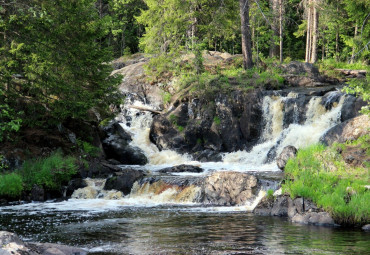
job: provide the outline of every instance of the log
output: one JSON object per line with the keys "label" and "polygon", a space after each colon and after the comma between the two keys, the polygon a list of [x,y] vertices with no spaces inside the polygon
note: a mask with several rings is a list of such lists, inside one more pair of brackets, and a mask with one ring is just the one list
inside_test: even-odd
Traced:
{"label": "log", "polygon": [[342,69],[335,69],[335,70],[345,74],[346,75],[366,75],[367,71],[368,70],[358,70]]}
{"label": "log", "polygon": [[138,106],[131,105],[127,107],[135,109],[142,111],[147,111],[157,114],[162,114],[162,112],[160,111],[154,110],[149,108]]}

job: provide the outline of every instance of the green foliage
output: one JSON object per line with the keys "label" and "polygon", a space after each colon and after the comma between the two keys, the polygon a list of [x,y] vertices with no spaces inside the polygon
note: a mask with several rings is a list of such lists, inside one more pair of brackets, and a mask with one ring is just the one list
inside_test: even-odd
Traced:
{"label": "green foliage", "polygon": [[[285,168],[286,178],[283,188],[284,192],[289,192],[292,198],[299,197],[309,198],[318,205],[322,207],[332,215],[335,220],[341,224],[364,224],[370,220],[370,194],[363,186],[369,184],[369,174],[367,170],[360,168],[350,169],[333,149],[318,144],[299,150],[296,158],[288,160],[287,164]],[[349,193],[348,186],[352,190],[352,194]]]}
{"label": "green foliage", "polygon": [[10,174],[6,174],[0,175],[0,197],[19,198],[23,190],[22,178],[19,174],[15,173],[8,173]]}
{"label": "green foliage", "polygon": [[272,200],[274,200],[274,190],[270,189],[268,190],[267,191],[266,198],[271,201]]}
{"label": "green foliage", "polygon": [[179,132],[183,132],[184,131],[184,127],[179,125],[176,125],[177,128]]}
{"label": "green foliage", "polygon": [[[120,103],[117,87],[122,77],[109,76],[113,68],[107,64],[111,59],[111,52],[109,48],[99,46],[99,39],[105,37],[109,31],[109,17],[99,17],[94,0],[56,1],[37,0],[24,4],[19,1],[12,1],[7,5],[0,24],[0,33],[6,35],[6,40],[0,40],[0,83],[2,92],[7,99],[9,107],[15,109],[22,106],[24,111],[24,124],[29,126],[36,125],[42,126],[59,123],[69,118],[76,119],[86,119],[89,110],[94,108],[104,116],[109,112],[109,105]],[[10,125],[16,130],[20,123],[15,115],[11,113]]]}
{"label": "green foliage", "polygon": [[[4,103],[0,103],[0,142],[2,142],[5,138],[9,139],[12,132],[17,132],[20,128],[22,123],[22,119],[18,116],[22,113],[19,113],[15,112],[5,101]],[[2,98],[1,89],[0,87],[0,98]]]}
{"label": "green foliage", "polygon": [[81,149],[85,156],[96,157],[98,157],[99,156],[101,152],[100,148],[96,147],[89,143],[85,141],[77,140],[77,143],[78,145]]}
{"label": "green foliage", "polygon": [[348,86],[343,89],[343,91],[350,94],[354,94],[357,96],[361,96],[364,101],[369,103],[365,106],[363,106],[360,112],[364,114],[366,114],[370,115],[370,109],[369,105],[370,97],[370,75],[367,75],[366,78],[358,79],[352,79],[348,82],[349,84]]}
{"label": "green foliage", "polygon": [[217,116],[215,116],[213,120],[213,121],[218,127],[221,123],[221,119]]}
{"label": "green foliage", "polygon": [[62,156],[61,152],[58,151],[46,158],[26,161],[21,168],[16,172],[22,177],[24,184],[25,190],[30,190],[35,184],[43,187],[50,190],[56,190],[60,189],[61,185],[69,181],[73,175],[77,173],[77,163],[75,158],[70,156],[66,157]]}
{"label": "green foliage", "polygon": [[171,102],[172,95],[168,92],[164,92],[162,95],[163,101],[166,105],[167,104]]}

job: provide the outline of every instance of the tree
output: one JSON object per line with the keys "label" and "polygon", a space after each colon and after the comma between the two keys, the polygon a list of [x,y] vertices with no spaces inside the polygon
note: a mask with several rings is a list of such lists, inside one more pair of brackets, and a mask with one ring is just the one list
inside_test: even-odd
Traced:
{"label": "tree", "polygon": [[0,28],[0,32],[5,38],[0,45],[0,83],[5,85],[1,88],[9,105],[15,109],[23,106],[29,125],[43,125],[59,123],[69,119],[86,119],[89,110],[94,108],[102,113],[107,113],[110,104],[116,104],[120,102],[117,89],[121,77],[110,76],[112,68],[107,64],[111,59],[111,49],[99,47],[99,39],[107,35],[108,29],[106,19],[99,17],[94,0],[74,0],[68,1],[58,0],[52,1],[44,0],[18,1],[2,3],[3,12]]}
{"label": "tree", "polygon": [[251,32],[249,22],[249,0],[239,0],[240,15],[241,23],[242,48],[243,60],[243,65],[244,69],[249,69],[253,67],[252,54],[252,48],[251,44],[252,40],[251,37]]}

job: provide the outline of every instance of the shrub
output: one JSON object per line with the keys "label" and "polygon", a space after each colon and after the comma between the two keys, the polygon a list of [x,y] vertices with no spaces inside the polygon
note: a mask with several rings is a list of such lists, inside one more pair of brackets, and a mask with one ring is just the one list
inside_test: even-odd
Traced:
{"label": "shrub", "polygon": [[218,127],[221,123],[221,121],[219,117],[217,116],[215,116],[213,120]]}
{"label": "shrub", "polygon": [[11,198],[15,198],[20,197],[21,194],[23,190],[23,185],[22,178],[19,174],[15,173],[10,173],[8,174],[0,175],[0,196],[3,196]]}
{"label": "shrub", "polygon": [[42,159],[27,161],[24,164],[21,169],[18,170],[18,173],[22,176],[26,189],[30,190],[34,184],[45,187],[50,190],[57,190],[61,187],[62,183],[66,182],[71,179],[72,176],[77,173],[77,168],[76,159],[73,157],[63,157],[60,151],[57,151],[49,157]]}

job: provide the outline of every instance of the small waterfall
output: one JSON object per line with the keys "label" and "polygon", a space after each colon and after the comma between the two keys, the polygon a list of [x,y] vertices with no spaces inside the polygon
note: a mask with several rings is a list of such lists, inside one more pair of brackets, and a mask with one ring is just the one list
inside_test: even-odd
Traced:
{"label": "small waterfall", "polygon": [[[191,161],[191,158],[187,155],[181,155],[171,150],[164,150],[160,151],[154,144],[150,142],[149,136],[150,130],[150,126],[152,122],[152,114],[148,112],[143,112],[133,108],[126,107],[126,111],[125,115],[129,118],[121,118],[122,123],[121,124],[123,128],[131,134],[133,140],[132,140],[131,144],[139,147],[143,150],[149,161],[149,164],[154,165],[160,165],[169,164],[173,165],[180,164]],[[144,107],[148,107],[148,106],[139,101],[135,101],[132,105]]]}
{"label": "small waterfall", "polygon": [[103,189],[105,185],[106,179],[96,179],[86,178],[84,180],[87,186],[88,187],[78,189],[74,191],[71,197],[73,199],[90,199],[101,198],[109,200],[117,199],[121,199],[124,196],[122,192],[114,190],[107,191]]}
{"label": "small waterfall", "polygon": [[[306,116],[306,120],[301,126],[298,121],[291,124],[285,129],[283,129],[282,116],[284,113],[281,106],[286,98],[281,97],[279,98],[265,96],[263,103],[263,117],[265,121],[265,127],[261,142],[252,148],[250,152],[241,151],[224,154],[224,162],[231,163],[242,163],[256,166],[261,165],[273,158],[280,153],[285,146],[291,145],[297,148],[302,148],[318,142],[320,138],[327,130],[340,122],[341,110],[346,97],[345,95],[341,95],[338,103],[331,101],[331,108],[322,103],[322,97],[312,97],[307,105]],[[330,98],[338,97],[338,91]]]}
{"label": "small waterfall", "polygon": [[152,183],[148,182],[144,182],[143,184],[135,183],[129,196],[128,197],[129,200],[142,201],[150,201],[154,203],[162,204],[167,203],[185,204],[194,203],[198,203],[200,199],[201,193],[201,188],[195,185],[181,186],[167,183],[161,180]]}

